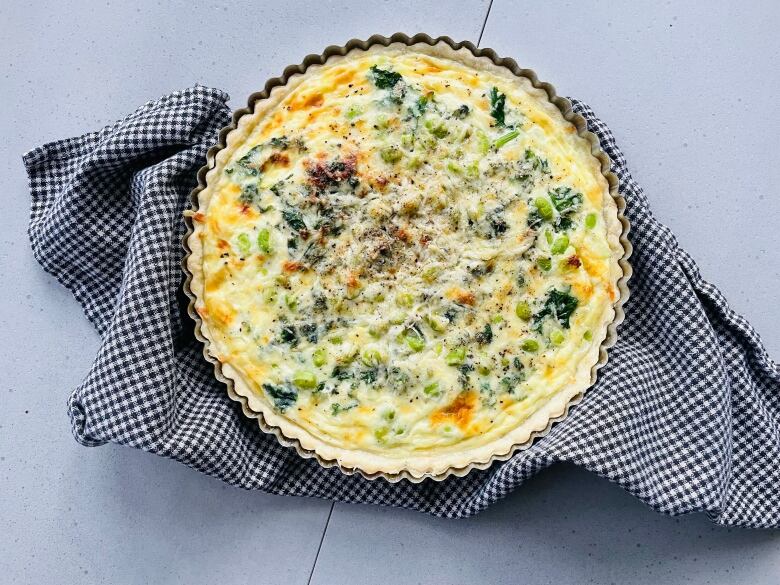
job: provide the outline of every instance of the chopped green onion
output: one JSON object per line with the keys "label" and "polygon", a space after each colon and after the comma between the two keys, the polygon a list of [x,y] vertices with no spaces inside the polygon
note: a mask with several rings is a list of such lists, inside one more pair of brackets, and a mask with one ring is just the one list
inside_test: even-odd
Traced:
{"label": "chopped green onion", "polygon": [[414,298],[411,294],[403,293],[396,296],[396,302],[399,306],[406,307],[411,307],[414,302]]}
{"label": "chopped green onion", "polygon": [[540,269],[546,272],[550,270],[552,265],[551,263],[551,259],[546,257],[542,257],[537,260],[537,264]]}
{"label": "chopped green onion", "polygon": [[371,349],[364,351],[361,358],[363,363],[367,366],[375,366],[384,361],[382,354],[378,350],[374,349]]}
{"label": "chopped green onion", "polygon": [[297,370],[293,375],[292,380],[294,384],[300,388],[307,389],[314,389],[317,385],[317,380],[315,375],[313,372],[306,370]]}
{"label": "chopped green onion", "polygon": [[456,163],[450,161],[448,162],[447,163],[446,168],[451,172],[458,175],[463,174],[464,170],[461,166]]}
{"label": "chopped green onion", "polygon": [[478,146],[480,154],[485,155],[489,152],[491,145],[490,141],[487,136],[483,131],[479,130],[477,132]]}
{"label": "chopped green onion", "polygon": [[451,366],[461,365],[464,362],[466,354],[466,347],[459,347],[458,348],[454,348],[449,351],[445,359],[447,364]]}
{"label": "chopped green onion", "polygon": [[383,161],[387,163],[392,164],[396,163],[401,160],[403,154],[398,148],[394,147],[389,147],[381,150],[380,155]]}
{"label": "chopped green onion", "polygon": [[249,236],[245,233],[240,233],[237,238],[237,244],[242,257],[248,256],[251,251],[251,242]]}
{"label": "chopped green onion", "polygon": [[374,431],[374,435],[376,439],[379,443],[384,442],[384,441],[389,431],[389,427],[379,427]]}
{"label": "chopped green onion", "polygon": [[272,248],[270,238],[270,233],[268,229],[261,229],[259,233],[257,238],[258,246],[263,253],[269,254],[272,252]]}
{"label": "chopped green onion", "polygon": [[443,317],[433,313],[432,313],[425,316],[424,319],[431,329],[438,333],[441,333],[445,331],[447,327],[448,321],[447,319]]}
{"label": "chopped green onion", "polygon": [[342,337],[340,336],[334,336],[329,339],[330,344],[334,344],[338,345],[342,343],[343,341]]}
{"label": "chopped green onion", "polygon": [[425,128],[435,137],[440,139],[445,137],[450,133],[446,126],[443,122],[436,124],[431,120],[426,120],[425,124]]}
{"label": "chopped green onion", "polygon": [[425,339],[417,335],[405,335],[405,341],[407,346],[415,352],[420,352],[425,346]]}
{"label": "chopped green onion", "polygon": [[296,297],[292,295],[289,295],[285,294],[284,299],[284,301],[286,305],[291,311],[295,311],[297,307],[297,303],[298,301]]}
{"label": "chopped green onion", "polygon": [[514,130],[500,137],[495,141],[494,145],[497,150],[520,135],[518,130]]}
{"label": "chopped green onion", "polygon": [[272,289],[273,288],[268,288],[263,291],[263,299],[266,304],[270,304],[276,301],[277,295],[276,290]]}
{"label": "chopped green onion", "polygon": [[422,277],[425,282],[430,284],[435,281],[441,271],[439,267],[435,266],[431,266],[426,269],[422,272]]}
{"label": "chopped green onion", "polygon": [[556,238],[551,248],[552,254],[563,254],[569,246],[569,238],[565,233]]}
{"label": "chopped green onion", "polygon": [[363,113],[362,107],[356,105],[352,105],[346,111],[345,115],[350,121]]}
{"label": "chopped green onion", "polygon": [[428,396],[435,396],[439,394],[439,382],[433,382],[426,385],[423,389],[424,394]]}
{"label": "chopped green onion", "polygon": [[313,352],[312,359],[313,364],[317,367],[322,367],[327,361],[327,353],[325,348],[318,348]]}

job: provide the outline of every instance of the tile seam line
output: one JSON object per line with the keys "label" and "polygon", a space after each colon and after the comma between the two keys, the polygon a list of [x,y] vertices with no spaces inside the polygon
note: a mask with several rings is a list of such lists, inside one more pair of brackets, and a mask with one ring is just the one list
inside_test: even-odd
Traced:
{"label": "tile seam line", "polygon": [[486,26],[487,22],[489,18],[493,3],[494,0],[490,0],[482,25],[477,43],[477,47],[480,47],[482,39]]}
{"label": "tile seam line", "polygon": [[328,515],[320,540],[312,565],[312,567],[307,581],[307,585],[310,585],[312,580],[318,559],[326,534],[333,511],[335,505],[335,501],[332,501]]}

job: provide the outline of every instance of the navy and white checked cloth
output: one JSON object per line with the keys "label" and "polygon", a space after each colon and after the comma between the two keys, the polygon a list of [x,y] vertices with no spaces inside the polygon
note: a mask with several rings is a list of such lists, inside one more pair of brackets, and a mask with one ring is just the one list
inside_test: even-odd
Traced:
{"label": "navy and white checked cloth", "polygon": [[680,248],[672,232],[653,218],[641,188],[634,181],[608,127],[582,102],[573,102],[614,162],[632,229],[634,277],[619,340],[597,382],[568,418],[530,448],[489,469],[440,482],[390,484],[346,475],[304,459],[259,430],[256,421],[245,418],[214,375],[195,336],[182,291],[182,214],[207,151],[230,116],[225,92],[198,86],[150,102],[122,120],[100,131],[38,147],[24,156],[32,197],[29,233],[36,260],[73,293],[102,337],[102,346],[84,382],[70,394],[68,409],[75,438],[84,445],[121,443],[166,456],[242,488],[413,508],[439,516],[460,517],[475,514],[510,492],[540,470],[558,461],[572,462],[614,481],[657,510],[671,515],[704,510],[716,523],[757,527],[780,527],[780,368],[770,358],[747,320],[733,312],[717,288],[703,280],[693,260]]}

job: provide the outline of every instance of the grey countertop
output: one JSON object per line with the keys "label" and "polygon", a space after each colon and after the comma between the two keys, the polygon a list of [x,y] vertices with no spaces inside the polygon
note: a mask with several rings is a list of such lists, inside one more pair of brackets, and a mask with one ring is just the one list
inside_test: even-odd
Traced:
{"label": "grey countertop", "polygon": [[613,129],[656,213],[698,261],[703,272],[757,328],[772,355],[780,357],[780,196],[780,118],[776,98],[780,93],[780,5],[772,0],[737,3],[507,1],[298,3],[90,2],[69,4],[7,0],[0,5],[0,132],[2,225],[0,329],[3,380],[0,419],[0,579],[4,583],[399,583],[776,583],[780,577],[780,532],[720,528],[699,515],[671,519],[657,514],[610,483],[572,467],[554,466],[473,520],[442,520],[407,511],[273,496],[236,490],[170,461],[121,447],[82,448],[73,441],[64,407],[68,392],[85,376],[99,341],[72,297],[35,264],[27,243],[28,194],[20,157],[24,151],[43,142],[96,129],[154,97],[197,82],[227,89],[235,107],[285,66],[328,45],[377,33],[422,31],[481,42],[533,69],[561,92],[589,102]]}

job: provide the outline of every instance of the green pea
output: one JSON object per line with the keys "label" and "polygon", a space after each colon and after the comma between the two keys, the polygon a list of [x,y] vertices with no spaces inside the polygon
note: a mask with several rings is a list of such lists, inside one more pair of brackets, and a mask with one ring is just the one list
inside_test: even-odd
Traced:
{"label": "green pea", "polygon": [[597,215],[594,213],[588,213],[585,219],[585,225],[588,229],[592,229],[596,226],[597,220]]}
{"label": "green pea", "polygon": [[555,329],[550,332],[549,338],[552,344],[556,346],[560,345],[564,342],[565,338],[565,334],[559,329]]}
{"label": "green pea", "polygon": [[537,264],[540,269],[546,272],[550,270],[552,265],[551,260],[551,259],[546,257],[542,257],[537,260]]}
{"label": "green pea", "polygon": [[489,374],[491,372],[491,368],[489,366],[482,364],[481,364],[477,366],[477,370],[479,374],[484,376]]}
{"label": "green pea", "polygon": [[551,202],[547,199],[543,197],[537,197],[534,202],[535,205],[541,217],[546,220],[551,220],[554,214],[553,209]]}
{"label": "green pea", "polygon": [[591,341],[593,337],[592,332],[589,330],[583,334],[583,339],[587,341]]}
{"label": "green pea", "polygon": [[396,163],[401,160],[403,154],[398,148],[394,147],[389,147],[381,150],[380,155],[383,161],[387,163],[392,164]]}
{"label": "green pea", "polygon": [[460,365],[464,362],[466,354],[466,347],[458,347],[450,350],[445,358],[447,364],[451,366],[455,366]]}
{"label": "green pea", "polygon": [[257,242],[259,247],[261,251],[267,254],[272,254],[272,248],[270,238],[270,233],[268,229],[261,229],[258,234]]}
{"label": "green pea", "polygon": [[317,380],[315,375],[313,372],[306,370],[297,370],[293,375],[292,380],[294,384],[300,388],[305,389],[314,389],[317,385]]}
{"label": "green pea", "polygon": [[394,410],[390,410],[383,413],[382,418],[388,421],[391,421],[395,419],[396,414]]}
{"label": "green pea", "polygon": [[411,133],[406,133],[401,135],[401,144],[404,148],[411,149],[413,146],[414,141],[414,137]]}
{"label": "green pea", "polygon": [[522,301],[517,303],[515,310],[517,317],[525,321],[531,320],[532,315],[532,311],[530,305],[526,302]]}
{"label": "green pea", "polygon": [[521,343],[521,347],[524,351],[531,352],[535,352],[539,350],[539,345],[537,341],[533,339],[527,339]]}
{"label": "green pea", "polygon": [[494,324],[498,324],[503,322],[504,320],[503,316],[501,315],[496,315],[491,318],[491,322]]}
{"label": "green pea", "polygon": [[317,367],[322,367],[327,361],[327,353],[325,348],[318,348],[313,352],[312,359],[313,364]]}
{"label": "green pea", "polygon": [[553,235],[551,230],[547,229],[545,231],[545,238],[548,244],[552,246],[553,240]]}
{"label": "green pea", "polygon": [[343,338],[340,336],[334,336],[329,339],[329,342],[332,344],[339,345],[343,342]]}
{"label": "green pea", "polygon": [[569,237],[565,234],[563,234],[556,239],[551,248],[551,253],[559,255],[565,252],[569,245]]}
{"label": "green pea", "polygon": [[242,233],[237,236],[237,244],[240,254],[244,257],[248,256],[251,251],[251,242],[249,237],[246,233]]}

